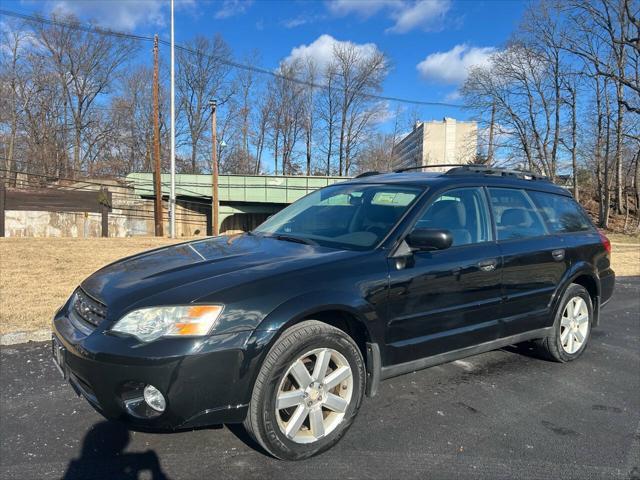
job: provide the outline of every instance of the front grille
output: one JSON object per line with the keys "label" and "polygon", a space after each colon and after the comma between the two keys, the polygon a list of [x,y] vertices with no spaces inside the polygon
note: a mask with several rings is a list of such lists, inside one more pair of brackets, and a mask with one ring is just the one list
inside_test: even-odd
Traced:
{"label": "front grille", "polygon": [[77,289],[74,295],[73,305],[73,309],[75,312],[81,319],[95,327],[103,320],[106,318],[107,310],[106,306],[90,297],[80,289]]}

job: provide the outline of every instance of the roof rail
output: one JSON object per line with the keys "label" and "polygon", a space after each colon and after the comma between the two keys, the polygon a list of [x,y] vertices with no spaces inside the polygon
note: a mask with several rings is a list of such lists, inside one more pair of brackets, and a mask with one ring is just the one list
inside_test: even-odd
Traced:
{"label": "roof rail", "polygon": [[377,171],[368,171],[357,175],[353,178],[359,178],[371,176],[378,175],[381,173]]}
{"label": "roof rail", "polygon": [[483,165],[467,164],[450,169],[445,173],[448,175],[459,175],[478,174],[500,176],[515,177],[526,180],[549,181],[547,177],[530,171],[517,169],[509,169],[497,168]]}
{"label": "roof rail", "polygon": [[465,167],[469,165],[465,164],[436,164],[434,165],[426,165],[407,167],[402,168],[394,170],[394,173],[402,173],[408,171],[417,170],[427,168],[431,168],[454,167]]}

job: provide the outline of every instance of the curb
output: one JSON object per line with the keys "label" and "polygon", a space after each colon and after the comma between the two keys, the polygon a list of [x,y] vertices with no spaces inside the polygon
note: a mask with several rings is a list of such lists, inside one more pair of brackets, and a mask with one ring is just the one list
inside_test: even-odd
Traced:
{"label": "curb", "polygon": [[52,333],[50,329],[41,329],[43,330],[38,330],[22,332],[16,332],[0,335],[0,345],[4,346],[20,344],[30,342],[35,342],[50,341]]}

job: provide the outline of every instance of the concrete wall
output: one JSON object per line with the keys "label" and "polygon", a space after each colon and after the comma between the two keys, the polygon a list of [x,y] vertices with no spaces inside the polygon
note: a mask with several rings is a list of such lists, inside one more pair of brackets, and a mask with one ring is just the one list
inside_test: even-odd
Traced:
{"label": "concrete wall", "polygon": [[[67,237],[84,238],[101,236],[101,215],[96,213],[74,212],[13,211],[5,211],[5,232],[7,237]],[[137,212],[133,213],[114,208],[108,218],[110,237],[154,236],[153,206],[152,202],[144,207],[151,218],[141,217],[142,213]],[[207,225],[206,214],[199,214],[197,218],[193,212],[178,205],[176,212],[176,236],[189,236],[206,235]],[[169,231],[168,222],[165,217],[164,226],[165,236]]]}
{"label": "concrete wall", "polygon": [[[5,215],[5,233],[7,237],[101,237],[101,217],[100,213],[74,212],[20,211],[6,210]],[[132,189],[116,185],[109,185],[109,189],[112,193],[112,209],[108,216],[108,232],[110,237],[154,236],[154,207],[153,200],[137,198],[132,193]],[[209,207],[189,203],[184,205],[178,203],[176,207],[176,236],[188,236],[207,235],[207,218]],[[168,206],[164,201],[164,233],[168,235],[169,229],[167,212]]]}

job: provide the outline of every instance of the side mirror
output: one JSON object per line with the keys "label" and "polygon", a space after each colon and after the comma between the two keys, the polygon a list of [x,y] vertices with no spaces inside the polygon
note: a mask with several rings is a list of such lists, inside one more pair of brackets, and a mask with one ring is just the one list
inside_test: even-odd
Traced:
{"label": "side mirror", "polygon": [[410,233],[406,239],[406,241],[411,248],[418,251],[442,250],[451,247],[453,240],[451,232],[445,229],[416,229]]}

